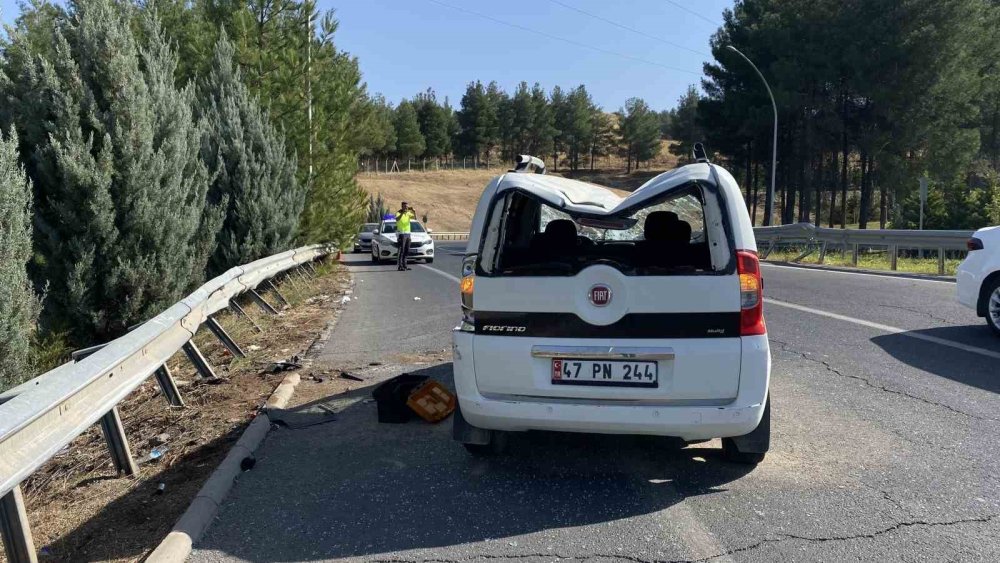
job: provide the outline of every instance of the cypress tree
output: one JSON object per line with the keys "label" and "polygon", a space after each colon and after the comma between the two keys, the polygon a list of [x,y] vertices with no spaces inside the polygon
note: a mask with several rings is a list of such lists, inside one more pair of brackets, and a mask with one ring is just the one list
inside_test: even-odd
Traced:
{"label": "cypress tree", "polygon": [[0,136],[0,303],[4,304],[0,309],[0,391],[19,383],[31,376],[30,345],[31,336],[34,332],[39,309],[39,301],[31,286],[26,269],[32,250],[31,231],[31,186],[22,167],[18,163],[16,134],[12,131],[7,139]]}
{"label": "cypress tree", "polygon": [[224,33],[216,45],[208,75],[202,83],[200,112],[207,123],[202,143],[202,157],[214,174],[209,196],[210,201],[226,206],[227,211],[223,225],[217,236],[217,246],[210,260],[210,270],[214,273],[288,249],[295,236],[305,197],[304,187],[295,177],[297,163],[287,153],[282,133],[275,128],[242,81],[239,70],[234,65],[234,49]]}
{"label": "cypress tree", "polygon": [[193,89],[175,87],[176,60],[152,14],[140,21],[148,43],[140,49],[129,26],[133,7],[108,0],[83,0],[72,4],[72,14],[52,20],[52,53],[32,55],[28,42],[15,33],[9,49],[19,54],[9,58],[11,79],[4,86],[8,117],[14,121],[21,139],[21,156],[35,189],[37,248],[43,259],[38,275],[50,285],[42,319],[50,329],[70,329],[78,344],[119,334],[129,325],[156,314],[202,280],[222,217],[220,209],[206,205],[209,175],[199,156],[203,128],[193,117]]}

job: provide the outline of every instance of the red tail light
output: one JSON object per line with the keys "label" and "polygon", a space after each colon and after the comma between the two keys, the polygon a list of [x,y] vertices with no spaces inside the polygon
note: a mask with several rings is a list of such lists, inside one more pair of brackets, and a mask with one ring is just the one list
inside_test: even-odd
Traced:
{"label": "red tail light", "polygon": [[968,251],[982,250],[984,248],[982,240],[974,237],[967,240],[967,247]]}
{"label": "red tail light", "polygon": [[762,281],[758,257],[755,251],[737,250],[737,269],[740,281],[741,313],[741,321],[740,336],[762,335],[767,333],[763,315]]}

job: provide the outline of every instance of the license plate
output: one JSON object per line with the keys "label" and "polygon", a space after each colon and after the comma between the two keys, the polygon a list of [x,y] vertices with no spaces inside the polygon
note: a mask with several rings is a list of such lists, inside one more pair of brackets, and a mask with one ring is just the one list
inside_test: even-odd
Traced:
{"label": "license plate", "polygon": [[621,386],[632,387],[658,387],[658,370],[657,362],[653,361],[586,360],[562,359],[552,359],[552,384]]}

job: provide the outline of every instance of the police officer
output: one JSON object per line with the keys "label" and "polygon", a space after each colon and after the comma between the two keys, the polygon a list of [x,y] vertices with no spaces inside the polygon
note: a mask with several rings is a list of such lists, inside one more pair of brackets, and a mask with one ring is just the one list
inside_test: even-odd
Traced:
{"label": "police officer", "polygon": [[403,201],[400,209],[395,216],[396,224],[398,251],[398,255],[397,270],[402,271],[412,269],[407,266],[406,258],[409,250],[411,237],[411,228],[410,221],[416,218],[415,211],[408,206],[407,202]]}

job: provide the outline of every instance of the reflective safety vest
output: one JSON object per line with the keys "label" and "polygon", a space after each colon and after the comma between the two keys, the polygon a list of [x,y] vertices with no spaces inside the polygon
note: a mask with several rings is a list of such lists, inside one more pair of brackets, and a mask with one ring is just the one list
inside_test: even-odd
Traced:
{"label": "reflective safety vest", "polygon": [[411,231],[410,221],[416,217],[412,209],[409,209],[405,212],[396,213],[396,219],[397,233],[409,234]]}

